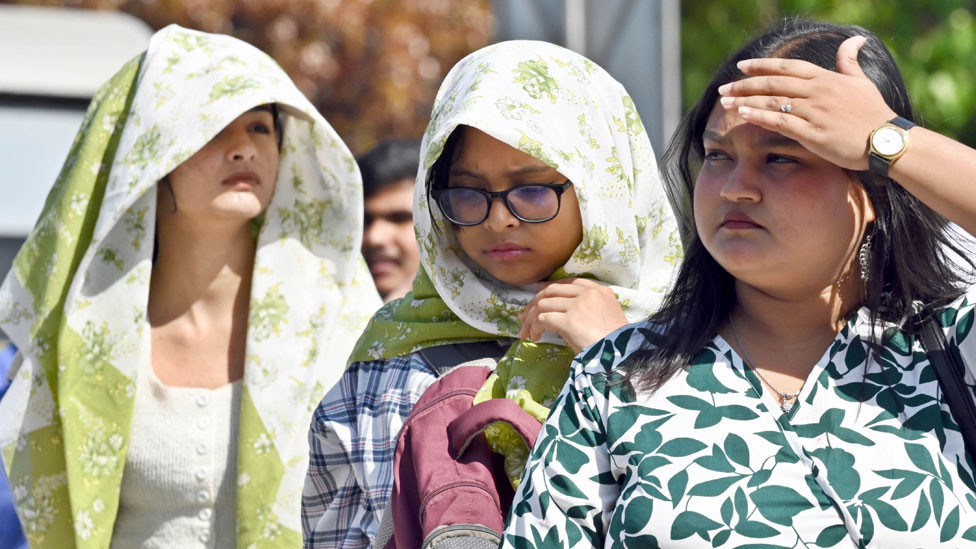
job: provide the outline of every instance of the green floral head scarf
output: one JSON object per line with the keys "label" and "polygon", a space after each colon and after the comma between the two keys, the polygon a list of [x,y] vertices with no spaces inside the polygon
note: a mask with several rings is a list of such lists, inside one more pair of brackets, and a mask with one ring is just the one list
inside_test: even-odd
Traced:
{"label": "green floral head scarf", "polygon": [[[654,153],[634,105],[624,88],[600,67],[572,51],[545,42],[511,41],[486,47],[464,58],[449,72],[438,93],[422,146],[422,164],[416,181],[414,219],[420,249],[422,269],[414,283],[414,293],[388,304],[375,316],[354,353],[353,360],[369,360],[402,355],[425,347],[445,343],[514,336],[520,326],[517,316],[534,295],[534,289],[508,286],[477,270],[464,258],[451,225],[428,200],[425,184],[429,170],[440,155],[449,136],[460,125],[471,126],[550,165],[573,182],[581,210],[584,237],[572,257],[552,278],[588,277],[612,287],[630,322],[644,319],[659,303],[681,253],[678,233],[659,178]],[[541,345],[518,341],[499,364],[498,373],[480,398],[509,396],[542,420],[566,379],[573,352],[557,335],[546,333]],[[522,454],[514,445],[503,453],[511,457],[508,471],[513,478],[518,476]]]}
{"label": "green floral head scarf", "polygon": [[23,363],[0,407],[0,443],[21,519],[33,547],[107,547],[111,538],[128,443],[137,375],[150,361],[150,332],[146,314],[153,248],[157,182],[204,145],[237,116],[260,104],[278,103],[284,131],[276,190],[259,232],[252,284],[240,421],[237,490],[238,545],[242,547],[300,547],[300,499],[307,462],[307,431],[310,415],[322,395],[341,374],[350,344],[380,301],[359,254],[362,215],[360,180],[354,159],[339,137],[271,58],[239,40],[170,26],[154,34],[146,53],[127,64],[97,93],[37,224],[18,256],[0,291],[0,325],[22,352]]}

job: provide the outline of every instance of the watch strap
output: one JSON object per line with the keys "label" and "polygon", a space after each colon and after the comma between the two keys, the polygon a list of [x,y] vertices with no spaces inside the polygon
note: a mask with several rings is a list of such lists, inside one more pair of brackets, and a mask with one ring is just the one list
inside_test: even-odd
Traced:
{"label": "watch strap", "polygon": [[898,116],[896,116],[888,122],[907,131],[914,127],[916,124],[908,119]]}
{"label": "watch strap", "polygon": [[883,177],[887,177],[888,171],[890,164],[889,160],[871,151],[869,154],[869,173]]}

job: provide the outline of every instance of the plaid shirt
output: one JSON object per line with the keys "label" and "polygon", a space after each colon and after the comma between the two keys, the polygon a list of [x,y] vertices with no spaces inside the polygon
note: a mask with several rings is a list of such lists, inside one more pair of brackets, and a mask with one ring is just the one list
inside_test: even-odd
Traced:
{"label": "plaid shirt", "polygon": [[393,465],[396,440],[402,425],[423,393],[436,379],[436,372],[418,352],[387,360],[352,363],[339,382],[323,399],[314,413],[309,433],[310,461],[303,494],[302,511],[303,530],[306,548],[362,548],[371,546],[390,498],[393,481]]}

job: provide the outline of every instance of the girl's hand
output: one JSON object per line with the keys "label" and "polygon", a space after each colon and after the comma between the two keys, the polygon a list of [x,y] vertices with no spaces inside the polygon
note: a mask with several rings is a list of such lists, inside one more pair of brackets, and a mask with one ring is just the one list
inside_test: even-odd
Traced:
{"label": "girl's hand", "polygon": [[[805,61],[782,59],[753,59],[741,61],[737,67],[750,77],[719,87],[721,105],[728,110],[737,109],[741,117],[747,121],[795,140],[812,152],[843,168],[864,171],[868,168],[868,138],[873,130],[896,116],[873,83],[864,75],[857,61],[857,55],[867,38],[856,36],[844,41],[837,50],[837,73]],[[789,98],[790,113],[783,112],[780,108],[787,104]]]}
{"label": "girl's hand", "polygon": [[540,283],[543,287],[519,315],[522,325],[516,337],[537,341],[545,330],[557,333],[577,352],[629,322],[611,289],[592,280],[580,278],[567,278],[557,281]]}

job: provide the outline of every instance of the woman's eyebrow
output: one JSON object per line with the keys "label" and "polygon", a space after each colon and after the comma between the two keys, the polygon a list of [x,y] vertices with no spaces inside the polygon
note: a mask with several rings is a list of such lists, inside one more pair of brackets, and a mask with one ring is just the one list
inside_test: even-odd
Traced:
{"label": "woman's eyebrow", "polygon": [[[755,146],[767,148],[786,148],[803,147],[800,143],[793,139],[781,134],[769,132],[763,135],[751,143]],[[703,141],[709,141],[721,145],[726,143],[727,139],[725,135],[720,134],[713,130],[707,129],[703,131],[702,137]]]}
{"label": "woman's eyebrow", "polygon": [[773,134],[767,135],[757,140],[757,145],[773,148],[777,148],[784,147],[789,148],[798,147],[802,148],[802,145],[797,141],[781,134]]}
{"label": "woman's eyebrow", "polygon": [[481,180],[486,178],[481,174],[474,172],[461,168],[454,168],[452,167],[449,172],[449,175],[454,176],[464,176]]}
{"label": "woman's eyebrow", "polygon": [[514,176],[524,175],[549,171],[553,169],[547,165],[542,165],[540,166],[528,166],[516,169],[509,172],[508,171],[508,175]]}
{"label": "woman's eyebrow", "polygon": [[[506,176],[518,176],[551,171],[553,169],[547,165],[541,166],[528,166],[512,170],[505,173]],[[482,174],[478,173],[462,168],[451,168],[450,175],[455,176],[464,176],[483,180],[487,178]]]}
{"label": "woman's eyebrow", "polygon": [[702,136],[702,140],[711,141],[717,143],[722,144],[726,142],[725,136],[720,134],[714,130],[710,129],[704,129]]}

